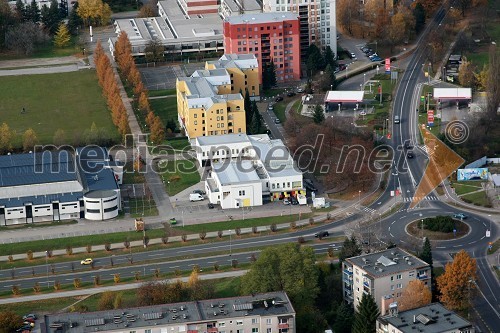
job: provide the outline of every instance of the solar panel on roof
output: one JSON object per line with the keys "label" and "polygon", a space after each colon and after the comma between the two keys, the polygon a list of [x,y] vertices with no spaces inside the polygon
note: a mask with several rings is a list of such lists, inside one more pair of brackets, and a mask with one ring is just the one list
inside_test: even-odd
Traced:
{"label": "solar panel on roof", "polygon": [[233,306],[235,311],[250,310],[254,309],[253,308],[253,305],[250,303],[243,303],[241,304],[234,304]]}
{"label": "solar panel on roof", "polygon": [[94,318],[92,319],[86,319],[85,322],[85,326],[89,327],[90,326],[98,326],[106,324],[104,318]]}
{"label": "solar panel on roof", "polygon": [[162,313],[156,312],[152,313],[144,313],[143,316],[144,320],[148,321],[149,320],[155,320],[163,318],[163,317]]}
{"label": "solar panel on roof", "polygon": [[416,319],[423,324],[426,325],[431,322],[433,322],[433,320],[427,316],[423,314],[420,314],[416,316]]}

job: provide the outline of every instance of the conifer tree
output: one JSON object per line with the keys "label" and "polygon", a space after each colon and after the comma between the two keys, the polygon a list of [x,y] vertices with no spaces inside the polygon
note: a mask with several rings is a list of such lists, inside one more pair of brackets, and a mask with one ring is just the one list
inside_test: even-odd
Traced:
{"label": "conifer tree", "polygon": [[54,43],[56,47],[61,48],[66,47],[69,43],[71,39],[67,26],[65,23],[61,23],[54,37]]}
{"label": "conifer tree", "polygon": [[323,110],[320,104],[316,105],[315,110],[314,108],[313,119],[314,123],[319,124],[321,124],[325,119],[324,111]]}
{"label": "conifer tree", "polygon": [[374,300],[372,295],[363,293],[361,301],[358,305],[354,318],[353,329],[353,333],[372,333],[376,332],[376,321],[380,314],[378,307]]}

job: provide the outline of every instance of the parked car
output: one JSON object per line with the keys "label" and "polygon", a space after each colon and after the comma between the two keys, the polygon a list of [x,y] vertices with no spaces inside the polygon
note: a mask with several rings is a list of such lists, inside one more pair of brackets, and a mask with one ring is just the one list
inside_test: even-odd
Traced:
{"label": "parked car", "polygon": [[291,202],[290,201],[288,198],[284,198],[283,200],[283,204],[286,205],[290,205]]}
{"label": "parked car", "polygon": [[274,109],[273,105],[269,104],[268,106],[268,110],[271,111],[275,110]]}
{"label": "parked car", "polygon": [[400,119],[398,115],[395,115],[394,118],[394,122],[395,124],[399,124],[400,123]]}
{"label": "parked car", "polygon": [[191,193],[196,193],[202,195],[206,195],[206,192],[202,190],[195,190]]}
{"label": "parked car", "polygon": [[304,88],[301,87],[297,89],[297,92],[300,93],[304,93]]}
{"label": "parked car", "polygon": [[22,318],[23,320],[34,319],[32,320],[37,320],[37,316],[35,314],[29,313],[31,314],[28,314],[22,317],[24,318]]}
{"label": "parked car", "polygon": [[352,52],[350,54],[351,59],[356,59],[356,55]]}
{"label": "parked car", "polygon": [[369,56],[370,59],[374,57],[378,57],[378,54],[377,53],[373,53],[370,55]]}
{"label": "parked car", "polygon": [[458,219],[463,220],[467,218],[468,216],[466,214],[462,213],[457,213],[453,215],[453,217]]}
{"label": "parked car", "polygon": [[339,64],[338,69],[339,67],[339,71],[342,71],[346,69],[348,67],[344,64]]}
{"label": "parked car", "polygon": [[412,158],[414,157],[414,154],[412,150],[408,150],[407,153],[407,158],[411,159]]}
{"label": "parked car", "polygon": [[288,92],[287,95],[288,97],[292,97],[296,95],[296,93],[294,92]]}
{"label": "parked car", "polygon": [[200,201],[204,200],[204,198],[201,194],[197,193],[192,193],[189,195],[189,199],[191,202]]}
{"label": "parked car", "polygon": [[382,58],[381,58],[377,56],[378,57],[372,57],[370,60],[373,62],[382,61]]}
{"label": "parked car", "polygon": [[316,233],[315,232],[314,237],[319,238],[323,238],[329,236],[329,232],[327,231],[321,231]]}
{"label": "parked car", "polygon": [[209,205],[207,205],[209,209],[214,209],[215,205],[214,207],[214,204],[210,203],[207,204]]}
{"label": "parked car", "polygon": [[290,200],[292,205],[298,205],[299,203],[297,198],[293,196],[290,198]]}
{"label": "parked car", "polygon": [[177,221],[175,217],[172,218],[171,217],[169,221],[170,225],[176,225],[177,223]]}
{"label": "parked car", "polygon": [[275,124],[280,124],[280,121],[277,117],[274,121]]}
{"label": "parked car", "polygon": [[275,98],[275,102],[278,102],[283,101],[283,97],[281,96],[279,96]]}
{"label": "parked car", "polygon": [[91,265],[93,263],[93,259],[91,258],[87,258],[81,261],[81,265]]}

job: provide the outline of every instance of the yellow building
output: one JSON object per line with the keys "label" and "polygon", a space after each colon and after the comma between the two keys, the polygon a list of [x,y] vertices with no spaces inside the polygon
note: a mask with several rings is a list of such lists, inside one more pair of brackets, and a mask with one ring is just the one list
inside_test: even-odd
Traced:
{"label": "yellow building", "polygon": [[243,93],[247,87],[252,98],[257,99],[259,92],[257,59],[252,55],[244,55],[244,59],[239,59],[242,55],[225,55],[218,61],[206,62],[205,69],[196,71],[189,77],[178,78],[176,82],[178,118],[179,122],[186,132],[187,136],[191,139],[201,136],[207,136],[246,132],[246,125],[244,105],[244,98],[240,92],[240,88]]}

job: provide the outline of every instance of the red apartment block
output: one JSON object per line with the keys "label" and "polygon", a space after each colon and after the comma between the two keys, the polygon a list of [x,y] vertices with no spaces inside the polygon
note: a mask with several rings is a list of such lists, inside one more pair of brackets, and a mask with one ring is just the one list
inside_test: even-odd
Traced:
{"label": "red apartment block", "polygon": [[260,83],[262,83],[262,69],[264,64],[269,63],[273,60],[276,68],[276,77],[278,82],[296,81],[300,79],[300,40],[299,42],[300,30],[299,19],[296,13],[286,12],[281,13],[269,13],[247,14],[225,18],[223,25],[225,54],[241,54],[254,53],[257,58],[259,65],[259,75]]}

